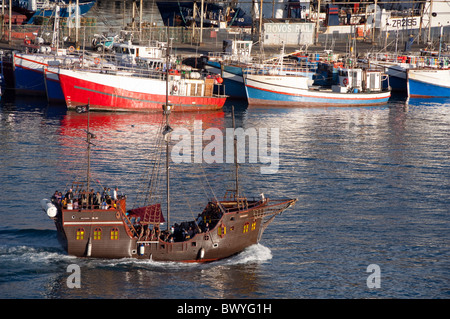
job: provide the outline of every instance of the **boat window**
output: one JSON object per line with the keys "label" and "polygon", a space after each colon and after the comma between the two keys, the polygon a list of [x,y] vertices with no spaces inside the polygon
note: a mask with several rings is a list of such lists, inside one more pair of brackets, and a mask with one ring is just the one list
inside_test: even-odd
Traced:
{"label": "boat window", "polygon": [[196,247],[196,242],[193,242],[191,243],[192,247]]}
{"label": "boat window", "polygon": [[256,228],[256,222],[255,220],[252,224],[251,229],[253,232]]}
{"label": "boat window", "polygon": [[94,240],[101,240],[101,236],[102,232],[101,228],[98,227],[94,229]]}
{"label": "boat window", "polygon": [[249,224],[247,221],[244,225],[243,233],[247,233],[249,229]]}
{"label": "boat window", "polygon": [[85,232],[83,228],[79,228],[78,230],[77,228],[76,236],[76,240],[84,240],[84,236]]}
{"label": "boat window", "polygon": [[111,240],[118,240],[118,236],[119,232],[118,228],[112,228],[111,230],[111,235],[110,233],[111,237],[110,235]]}

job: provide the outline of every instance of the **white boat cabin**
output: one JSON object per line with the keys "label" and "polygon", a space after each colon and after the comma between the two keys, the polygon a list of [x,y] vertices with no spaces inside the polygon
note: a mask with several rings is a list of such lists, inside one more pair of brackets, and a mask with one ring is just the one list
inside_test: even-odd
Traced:
{"label": "white boat cabin", "polygon": [[115,43],[114,48],[115,58],[118,63],[124,65],[136,65],[138,59],[161,59],[165,57],[166,43],[160,42],[155,42],[155,44],[151,46],[146,46],[134,45],[130,42],[126,43]]}
{"label": "white boat cabin", "polygon": [[235,40],[224,40],[223,43],[223,53],[225,53],[225,55],[231,56],[233,60],[243,61],[241,62],[250,61],[251,59],[251,54],[253,41]]}
{"label": "white boat cabin", "polygon": [[381,71],[375,70],[353,69],[340,68],[338,72],[339,80],[339,85],[332,86],[333,91],[338,92],[348,92],[352,90],[355,93],[362,91],[378,92],[382,90],[382,75]]}

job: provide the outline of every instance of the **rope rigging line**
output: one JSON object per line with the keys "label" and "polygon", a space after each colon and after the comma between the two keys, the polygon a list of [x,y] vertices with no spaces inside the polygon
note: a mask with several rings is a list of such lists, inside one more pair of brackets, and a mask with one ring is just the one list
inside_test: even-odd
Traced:
{"label": "rope rigging line", "polygon": [[145,170],[140,180],[149,182],[146,183],[147,187],[141,189],[141,190],[136,197],[132,207],[136,207],[137,203],[143,202],[144,206],[151,201],[154,194],[161,178],[160,176],[161,158],[162,148],[161,146],[163,125],[164,119],[161,119],[161,122],[156,133],[156,138],[154,143],[151,149],[157,151],[150,159],[153,163],[152,168],[148,170]]}

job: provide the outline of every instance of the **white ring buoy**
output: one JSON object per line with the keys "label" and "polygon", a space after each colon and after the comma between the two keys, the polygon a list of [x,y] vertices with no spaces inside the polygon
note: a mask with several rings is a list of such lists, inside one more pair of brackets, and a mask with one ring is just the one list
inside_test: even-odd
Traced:
{"label": "white ring buoy", "polygon": [[345,86],[348,84],[348,79],[346,78],[344,78],[343,83]]}
{"label": "white ring buoy", "polygon": [[74,46],[70,46],[69,49],[70,54],[71,53],[74,52],[75,49]]}

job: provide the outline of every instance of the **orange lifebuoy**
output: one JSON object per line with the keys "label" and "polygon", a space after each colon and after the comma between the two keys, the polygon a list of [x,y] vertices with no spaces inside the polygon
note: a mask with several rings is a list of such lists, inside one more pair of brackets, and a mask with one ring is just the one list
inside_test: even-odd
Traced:
{"label": "orange lifebuoy", "polygon": [[345,86],[348,84],[348,79],[346,78],[344,78],[343,83]]}
{"label": "orange lifebuoy", "polygon": [[178,88],[175,84],[172,89],[174,91],[172,92],[177,92]]}
{"label": "orange lifebuoy", "polygon": [[71,53],[74,52],[75,49],[74,46],[70,46],[69,49],[70,54]]}
{"label": "orange lifebuoy", "polygon": [[99,64],[101,62],[100,58],[95,58],[94,61],[95,64]]}

